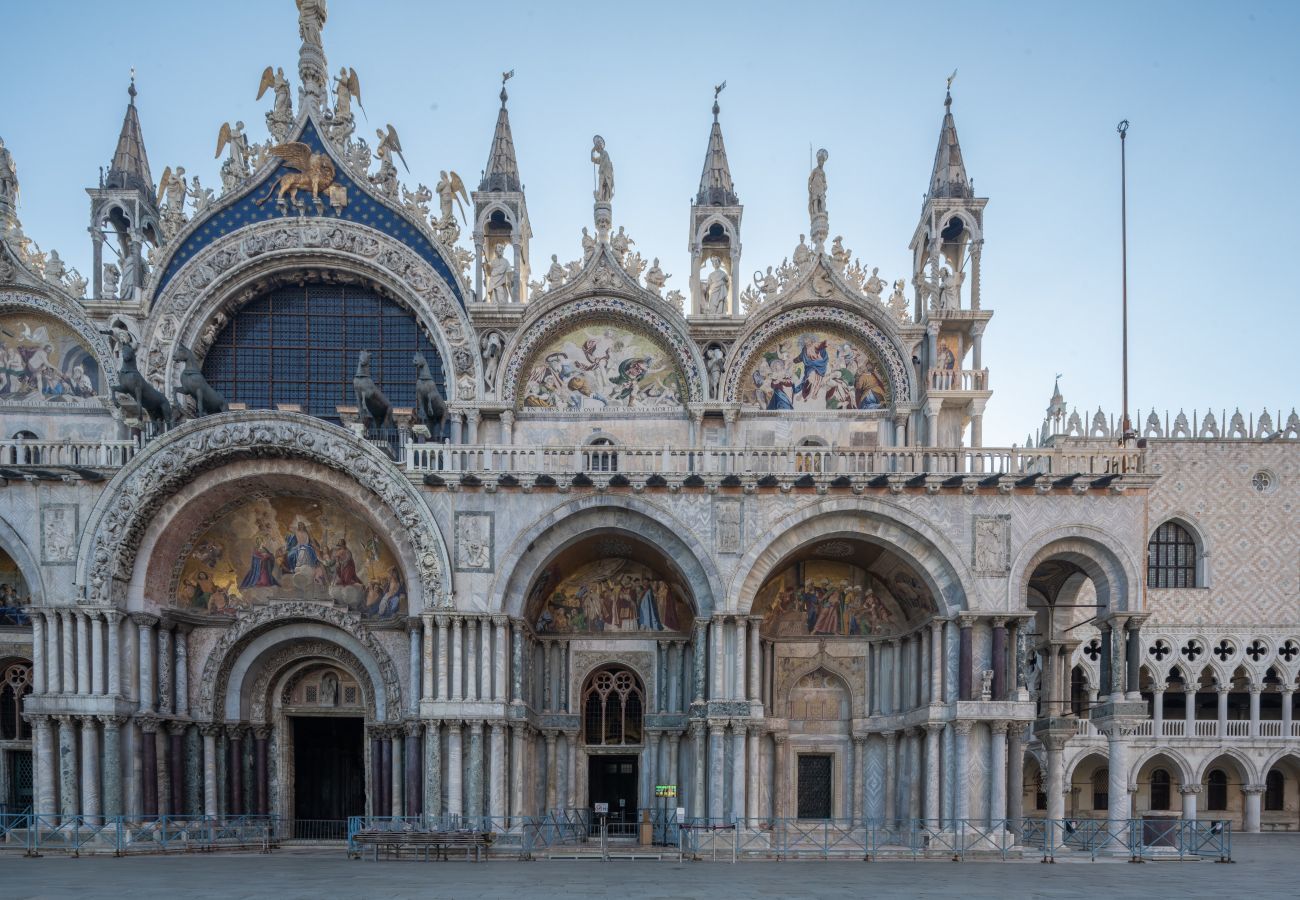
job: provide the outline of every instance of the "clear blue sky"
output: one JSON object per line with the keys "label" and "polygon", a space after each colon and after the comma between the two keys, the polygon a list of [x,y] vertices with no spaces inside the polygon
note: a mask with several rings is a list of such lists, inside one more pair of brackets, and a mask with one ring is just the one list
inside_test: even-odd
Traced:
{"label": "clear blue sky", "polygon": [[[369,130],[390,121],[398,128],[415,181],[434,184],[439,168],[456,169],[473,187],[486,160],[502,70],[518,70],[510,84],[512,125],[534,230],[533,260],[577,257],[580,228],[591,223],[590,136],[604,134],[617,173],[614,219],[686,289],[688,201],[698,185],[714,84],[726,78],[722,121],[735,183],[744,205],[743,271],[780,263],[807,227],[805,185],[810,145],[828,148],[830,232],[890,279],[909,275],[908,241],[917,220],[939,131],[945,76],[958,67],[953,106],[968,169],[978,193],[988,197],[983,293],[996,314],[986,334],[984,357],[995,393],[986,417],[985,443],[1020,443],[1040,420],[1056,372],[1069,402],[1114,412],[1119,407],[1119,119],[1128,117],[1132,408],[1289,408],[1296,403],[1294,363],[1300,289],[1292,271],[1294,156],[1300,144],[1296,96],[1300,3],[1272,3],[823,3],[455,3],[331,0],[324,45],[332,68],[351,65],[360,75]],[[5,3],[7,77],[0,91],[0,133],[17,159],[23,192],[20,214],[28,235],[88,271],[87,187],[109,160],[122,115],[129,66],[137,67],[140,112],[154,176],[179,163],[217,187],[216,134],[222,121],[242,119],[260,141],[269,100],[253,102],[260,71],[271,62],[295,76],[298,40],[293,0]]]}

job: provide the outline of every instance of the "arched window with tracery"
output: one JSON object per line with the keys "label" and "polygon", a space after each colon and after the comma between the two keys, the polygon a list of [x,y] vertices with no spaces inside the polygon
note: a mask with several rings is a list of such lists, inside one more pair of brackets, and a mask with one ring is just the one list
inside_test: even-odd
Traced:
{"label": "arched window with tracery", "polygon": [[1150,810],[1163,811],[1169,810],[1171,799],[1171,778],[1169,772],[1161,767],[1152,771],[1150,787]]}
{"label": "arched window with tracery", "polygon": [[370,375],[394,407],[416,407],[416,375],[413,354],[422,353],[441,394],[447,397],[442,359],[410,310],[364,285],[308,283],[278,287],[239,308],[216,338],[203,363],[204,376],[228,401],[245,403],[250,408],[273,408],[278,404],[296,404],[311,415],[338,423],[337,406],[355,406],[353,381],[360,351],[370,351]]}
{"label": "arched window with tracery", "polygon": [[0,740],[31,740],[31,726],[22,716],[23,698],[32,692],[30,664],[25,662],[12,662],[0,671]]}
{"label": "arched window with tracery", "polygon": [[1159,588],[1184,588],[1197,586],[1197,550],[1195,542],[1189,531],[1177,522],[1169,521],[1160,525],[1148,544],[1148,587]]}
{"label": "arched window with tracery", "polygon": [[644,693],[639,680],[630,670],[619,667],[610,667],[594,673],[589,680],[583,698],[584,720],[584,739],[586,744],[605,746],[640,745],[643,740]]}

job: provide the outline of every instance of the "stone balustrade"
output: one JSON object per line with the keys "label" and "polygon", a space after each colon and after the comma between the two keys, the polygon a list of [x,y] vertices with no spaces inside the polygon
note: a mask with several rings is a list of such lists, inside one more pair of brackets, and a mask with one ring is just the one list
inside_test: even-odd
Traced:
{"label": "stone balustrade", "polygon": [[989,385],[989,372],[988,368],[980,369],[936,369],[929,370],[929,391],[977,392],[990,390]]}
{"label": "stone balustrade", "polygon": [[72,466],[90,468],[119,468],[131,459],[140,447],[134,440],[98,441],[43,440],[36,439],[0,439],[0,466]]}

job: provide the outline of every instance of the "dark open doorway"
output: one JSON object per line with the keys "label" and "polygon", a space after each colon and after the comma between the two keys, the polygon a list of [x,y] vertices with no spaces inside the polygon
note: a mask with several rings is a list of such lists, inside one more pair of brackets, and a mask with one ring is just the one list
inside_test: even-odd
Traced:
{"label": "dark open doorway", "polygon": [[346,821],[349,816],[365,814],[363,736],[363,719],[358,717],[295,717],[290,720],[293,728],[295,837],[342,838],[346,836]]}
{"label": "dark open doorway", "polygon": [[[588,768],[589,802],[594,810],[597,803],[607,803],[609,811],[607,821],[610,835],[619,834],[634,835],[636,831],[638,782],[638,756],[621,755],[593,755],[589,757]],[[593,815],[593,825],[599,825],[599,815]]]}

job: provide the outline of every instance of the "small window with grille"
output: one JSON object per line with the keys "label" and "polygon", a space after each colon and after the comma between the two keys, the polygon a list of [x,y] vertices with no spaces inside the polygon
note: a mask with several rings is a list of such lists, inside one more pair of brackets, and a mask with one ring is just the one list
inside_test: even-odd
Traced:
{"label": "small window with grille", "polygon": [[1190,533],[1182,526],[1175,522],[1166,522],[1159,526],[1148,545],[1148,586],[1155,588],[1177,588],[1196,587],[1196,545]]}

